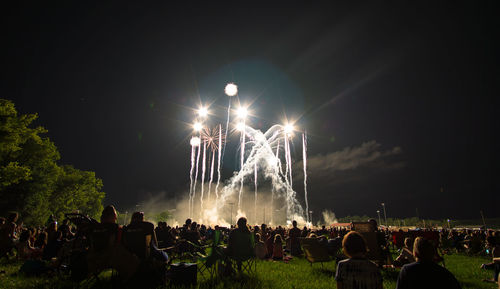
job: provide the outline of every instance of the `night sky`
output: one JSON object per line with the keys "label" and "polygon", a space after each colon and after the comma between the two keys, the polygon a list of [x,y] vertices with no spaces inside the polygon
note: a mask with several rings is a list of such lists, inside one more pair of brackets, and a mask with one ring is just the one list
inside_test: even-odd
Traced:
{"label": "night sky", "polygon": [[[39,113],[37,124],[46,127],[62,155],[62,161],[81,169],[95,171],[103,181],[107,204],[114,204],[122,210],[159,195],[171,200],[186,195],[189,189],[190,137],[194,110],[201,103],[212,103],[212,122],[224,122],[228,98],[223,92],[225,84],[232,81],[238,84],[240,102],[250,104],[254,116],[249,120],[252,126],[264,130],[287,117],[308,133],[310,207],[316,212],[329,208],[339,216],[358,214],[375,216],[381,202],[387,203],[387,217],[412,217],[417,207],[421,218],[479,218],[482,209],[487,217],[500,217],[498,175],[498,91],[492,85],[498,81],[498,22],[494,1],[404,2],[356,4],[310,1],[306,2],[280,1],[269,4],[208,1],[181,6],[170,1],[135,3],[101,1],[92,4],[87,1],[32,2],[13,1],[12,6],[2,8],[2,71],[0,97],[13,100],[21,113]],[[228,144],[223,169],[226,178],[237,168],[236,145],[238,138],[233,136]],[[296,190],[302,196],[300,165],[302,147],[298,136],[294,143]]]}

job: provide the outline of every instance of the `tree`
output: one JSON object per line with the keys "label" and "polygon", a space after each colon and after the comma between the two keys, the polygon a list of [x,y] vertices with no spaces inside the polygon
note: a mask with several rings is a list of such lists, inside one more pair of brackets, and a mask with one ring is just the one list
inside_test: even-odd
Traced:
{"label": "tree", "polygon": [[70,166],[59,166],[57,162],[61,158],[55,144],[47,137],[43,135],[48,131],[40,126],[32,128],[32,124],[37,118],[37,114],[18,115],[13,102],[0,98],[0,196],[0,212],[4,213],[11,210],[19,211],[25,222],[37,225],[44,224],[50,214],[56,214],[61,219],[63,214],[80,208],[91,215],[95,215],[98,210],[102,209],[101,201],[104,197],[104,193],[99,191],[102,187],[102,181],[95,177],[95,173],[79,171]]}

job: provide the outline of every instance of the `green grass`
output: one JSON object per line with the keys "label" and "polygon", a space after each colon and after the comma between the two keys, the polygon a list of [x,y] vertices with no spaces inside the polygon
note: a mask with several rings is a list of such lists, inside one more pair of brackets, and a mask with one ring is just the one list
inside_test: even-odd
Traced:
{"label": "green grass", "polygon": [[[304,258],[293,258],[290,262],[258,261],[257,266],[257,274],[253,276],[245,275],[221,279],[216,282],[211,282],[200,275],[198,284],[195,288],[313,288],[336,288],[334,277],[334,262],[325,263],[322,268],[321,264],[315,264],[311,267]],[[457,278],[464,289],[476,289],[480,288],[497,289],[499,285],[481,281],[492,277],[492,272],[478,269],[482,263],[488,262],[489,258],[479,257],[472,257],[454,254],[446,256],[446,266]],[[69,288],[76,287],[68,279],[55,275],[47,275],[40,277],[28,277],[17,273],[22,263],[15,261],[8,261],[4,259],[0,263],[0,271],[6,271],[0,275],[0,288]],[[384,288],[395,288],[398,270],[389,271],[383,271],[384,283]],[[114,287],[108,276],[104,276],[100,282],[87,282],[83,288],[109,288]]]}

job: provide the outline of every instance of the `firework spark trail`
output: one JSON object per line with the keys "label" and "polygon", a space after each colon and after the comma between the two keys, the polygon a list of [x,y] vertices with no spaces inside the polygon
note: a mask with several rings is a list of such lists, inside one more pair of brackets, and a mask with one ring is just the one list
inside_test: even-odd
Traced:
{"label": "firework spark trail", "polygon": [[256,224],[257,222],[257,196],[258,192],[257,181],[258,174],[257,173],[257,161],[255,161],[254,168],[254,179],[255,197],[254,209],[255,219],[254,218]]}
{"label": "firework spark trail", "polygon": [[207,200],[210,201],[211,190],[211,186],[213,181],[214,168],[215,154],[215,150],[212,150],[211,163],[210,179],[209,182],[208,195]]}
{"label": "firework spark trail", "polygon": [[216,204],[218,200],[218,190],[220,182],[221,176],[221,159],[222,141],[222,131],[221,124],[219,124],[219,133],[218,152],[218,156],[217,175],[217,184],[215,189],[216,197]]}
{"label": "firework spark trail", "polygon": [[204,190],[204,186],[206,167],[206,151],[207,145],[206,141],[204,141],[203,146],[203,151],[202,170],[201,189],[200,201],[200,205],[201,211],[200,209],[200,214],[202,214],[203,210],[203,204]]}
{"label": "firework spark trail", "polygon": [[[229,100],[227,112],[227,117],[225,134],[224,138],[227,142],[227,136],[229,125],[230,118],[231,102],[231,97],[229,97]],[[223,161],[225,150],[225,145],[226,147],[225,141],[224,144],[222,146],[222,156],[220,159],[220,163],[223,163]],[[220,165],[219,167],[219,177],[220,175]],[[219,147],[221,146],[219,141]],[[220,180],[220,177],[219,178]]]}
{"label": "firework spark trail", "polygon": [[304,181],[304,195],[306,207],[306,222],[309,223],[309,210],[308,201],[307,182],[307,136],[305,131],[302,135],[303,156],[303,161]]}
{"label": "firework spark trail", "polygon": [[[275,157],[276,159],[276,163],[275,174],[279,174],[280,171],[281,173],[281,163],[279,157],[279,145],[280,147],[279,138],[277,142],[276,153]],[[275,189],[273,185],[271,192],[271,222],[273,222],[274,210],[274,199]]]}
{"label": "firework spark trail", "polygon": [[201,147],[202,146],[198,145],[198,148],[196,160],[196,164],[195,179],[193,187],[193,193],[191,199],[191,208],[190,217],[192,217],[192,215],[194,212],[194,200],[196,193],[196,188],[198,176],[199,168],[199,161],[200,157]]}
{"label": "firework spark trail", "polygon": [[[243,125],[241,137],[241,155],[240,166],[240,170],[242,170],[244,165],[245,143],[245,132],[246,134],[245,122],[243,122]],[[240,212],[241,208],[241,200],[243,188],[244,178],[242,178],[241,181],[239,193],[238,204],[238,209]]]}
{"label": "firework spark trail", "polygon": [[292,170],[292,165],[291,152],[290,143],[287,138],[287,147],[288,145],[287,153],[288,161],[287,159],[287,164],[289,167],[288,171],[289,173],[289,180],[290,186],[293,190]]}
{"label": "firework spark trail", "polygon": [[189,212],[191,212],[191,201],[193,190],[193,174],[195,158],[195,147],[196,146],[192,145],[191,154],[191,158],[190,177],[190,183],[189,202]]}

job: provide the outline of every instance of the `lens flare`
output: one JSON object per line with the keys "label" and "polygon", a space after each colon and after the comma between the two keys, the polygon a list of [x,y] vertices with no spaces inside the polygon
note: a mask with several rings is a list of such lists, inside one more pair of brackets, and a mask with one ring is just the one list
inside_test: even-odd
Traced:
{"label": "lens flare", "polygon": [[237,109],[236,113],[238,117],[238,118],[243,119],[247,118],[248,112],[247,108],[243,107],[241,107]]}
{"label": "lens flare", "polygon": [[193,129],[196,131],[201,131],[203,127],[201,123],[199,122],[197,122],[193,124]]}
{"label": "lens flare", "polygon": [[284,132],[288,135],[292,134],[294,130],[294,126],[291,124],[285,124],[284,128]]}
{"label": "lens flare", "polygon": [[203,117],[203,118],[208,116],[208,109],[205,107],[200,107],[198,111],[198,115],[201,117]]}
{"label": "lens flare", "polygon": [[243,131],[245,127],[245,124],[243,122],[239,122],[236,126],[236,129],[239,131]]}
{"label": "lens flare", "polygon": [[235,96],[238,92],[238,90],[237,85],[236,85],[233,83],[228,83],[225,88],[224,90],[226,95],[230,96]]}

